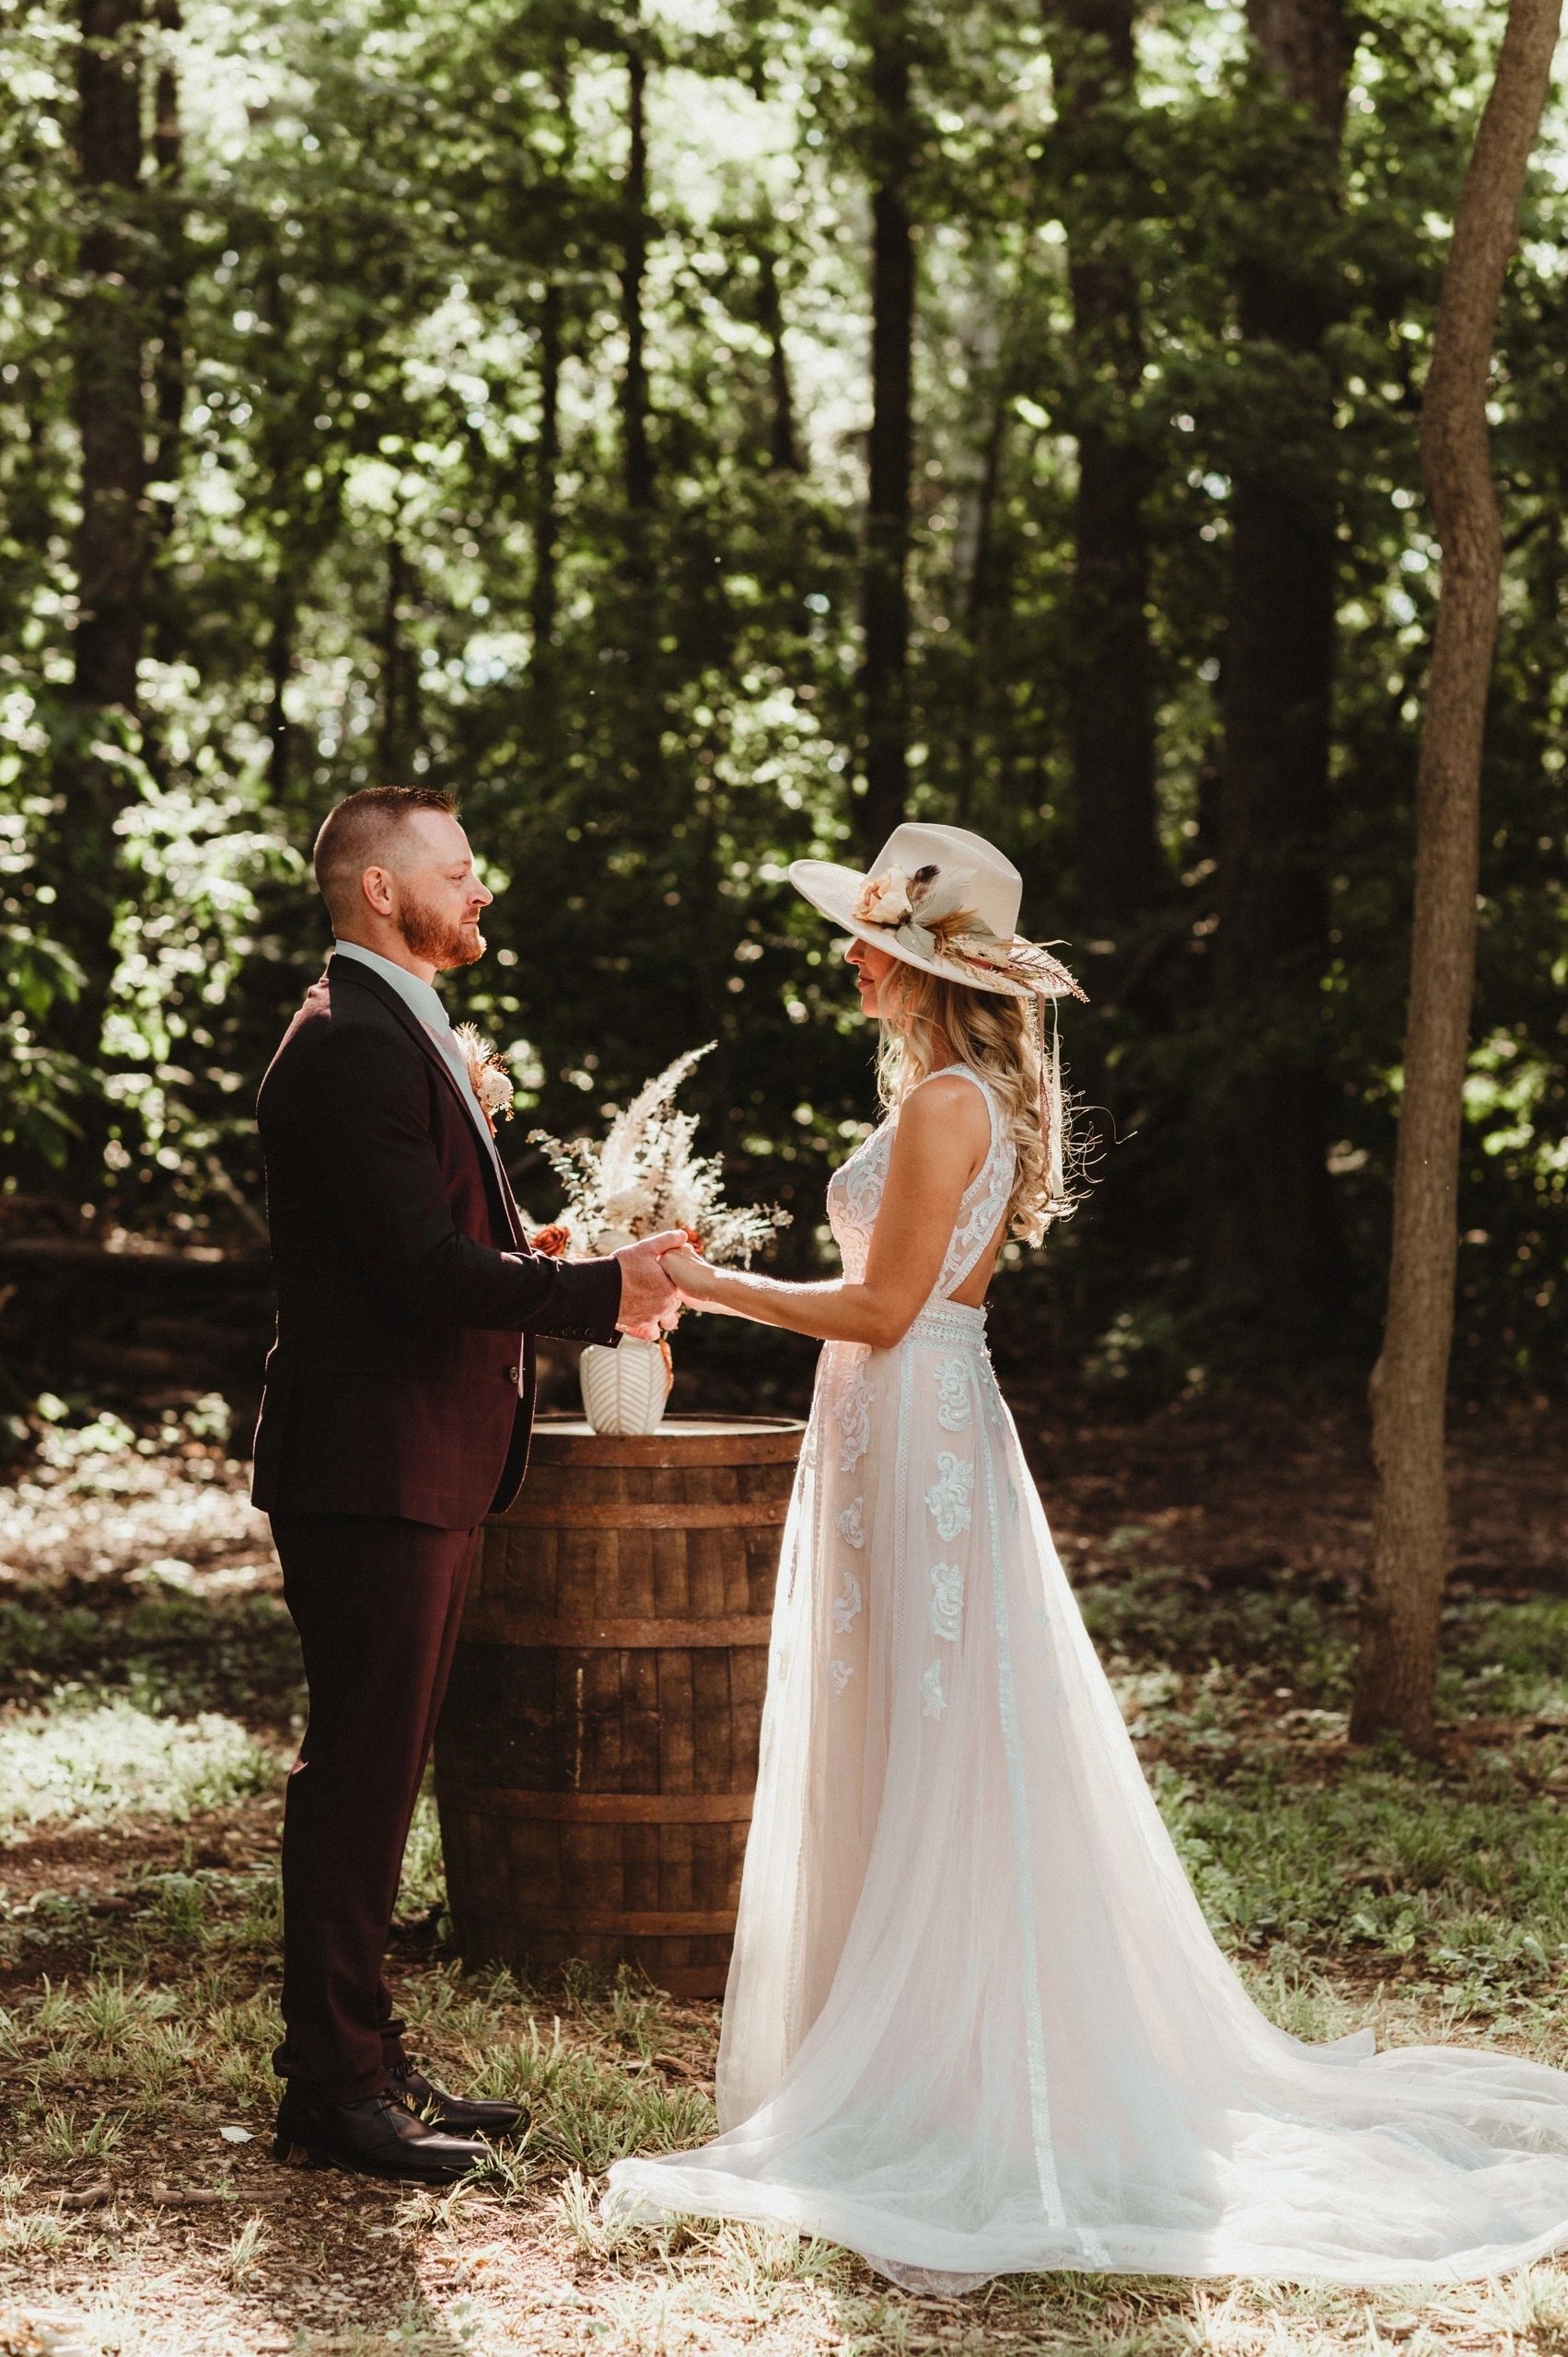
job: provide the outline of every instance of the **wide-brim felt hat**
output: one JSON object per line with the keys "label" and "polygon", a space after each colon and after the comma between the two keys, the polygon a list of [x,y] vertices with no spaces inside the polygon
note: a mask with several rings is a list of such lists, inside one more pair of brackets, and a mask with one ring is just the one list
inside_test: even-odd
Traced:
{"label": "wide-brim felt hat", "polygon": [[837,925],[913,967],[970,988],[1020,998],[1086,998],[1086,993],[1051,951],[1017,932],[1023,880],[1013,864],[984,838],[961,828],[906,821],[896,829],[868,870],[811,858],[791,863],[789,879],[807,900]]}

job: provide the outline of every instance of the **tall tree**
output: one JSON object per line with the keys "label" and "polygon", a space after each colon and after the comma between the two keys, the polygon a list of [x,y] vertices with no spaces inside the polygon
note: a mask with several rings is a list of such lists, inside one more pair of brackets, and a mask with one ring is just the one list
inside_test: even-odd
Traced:
{"label": "tall tree", "polygon": [[[539,347],[540,406],[532,485],[533,573],[529,598],[530,648],[528,679],[535,720],[545,761],[553,763],[559,736],[557,638],[559,612],[559,565],[562,528],[560,477],[563,452],[562,388],[566,352],[567,296],[563,273],[553,267],[547,274],[540,311]],[[552,60],[550,81],[557,129],[556,178],[558,191],[564,191],[569,180],[575,150],[570,52],[563,38]]]}
{"label": "tall tree", "polygon": [[[75,158],[82,224],[77,249],[77,286],[70,325],[71,412],[80,447],[79,512],[74,548],[76,592],[68,723],[56,754],[52,824],[39,866],[56,895],[51,926],[73,953],[84,977],[80,995],[55,1010],[60,1043],[91,1065],[97,1059],[114,966],[113,935],[118,879],[114,824],[131,792],[125,754],[133,739],[145,621],[147,547],[143,374],[145,319],[137,213],[143,166],[141,89],[141,0],[81,0],[76,56]],[[89,1135],[81,1160],[85,1178],[97,1150]]]}
{"label": "tall tree", "polygon": [[1517,240],[1521,196],[1551,79],[1563,0],[1511,0],[1495,74],[1459,196],[1422,407],[1421,464],[1443,563],[1417,777],[1415,888],[1408,1014],[1395,1179],[1393,1244],[1383,1346],[1371,1386],[1377,1490],[1351,1734],[1360,1740],[1391,1729],[1419,1749],[1432,1746],[1441,1600],[1450,1556],[1444,1428],[1457,1263],[1457,1212],[1465,1072],[1474,978],[1482,744],[1496,634],[1504,545],[1492,467],[1487,401],[1502,284]]}
{"label": "tall tree", "polygon": [[621,449],[623,492],[629,516],[645,518],[653,505],[654,477],[648,430],[649,398],[646,358],[645,284],[649,241],[646,111],[647,65],[640,42],[634,39],[626,51],[627,95],[627,153],[622,191],[623,217],[621,303],[625,351],[621,392]]}
{"label": "tall tree", "polygon": [[646,351],[646,274],[652,231],[649,211],[645,34],[634,17],[624,52],[626,73],[626,157],[621,195],[620,302],[624,354],[620,396],[621,458],[625,557],[625,628],[627,742],[635,787],[644,795],[643,812],[656,829],[663,824],[656,789],[663,771],[661,699],[658,676],[658,590],[655,552],[656,473],[650,434],[650,401]]}
{"label": "tall tree", "polygon": [[378,643],[380,660],[380,711],[377,739],[377,761],[383,783],[407,783],[420,732],[418,661],[403,628],[405,606],[411,585],[404,522],[401,507],[394,517],[388,539],[385,581]]}
{"label": "tall tree", "polygon": [[1149,555],[1144,509],[1151,467],[1136,413],[1144,358],[1138,273],[1125,236],[1132,203],[1128,141],[1135,112],[1135,0],[1047,0],[1045,22],[1055,79],[1057,122],[1048,161],[1067,234],[1074,378],[1071,422],[1077,447],[1069,689],[1080,923],[1087,938],[1117,941],[1159,901],[1167,877],[1157,828],[1149,619]]}
{"label": "tall tree", "polygon": [[1223,744],[1215,805],[1219,914],[1213,978],[1225,1078],[1216,1113],[1212,1273],[1217,1289],[1291,1330],[1311,1329],[1336,1295],[1338,1214],[1328,1171],[1329,1107],[1321,1031],[1321,987],[1329,956],[1326,850],[1338,505],[1331,387],[1324,343],[1339,296],[1334,261],[1340,145],[1348,61],[1342,0],[1247,0],[1253,67],[1250,172],[1243,187],[1237,308],[1249,412],[1237,425],[1232,498],[1231,573],[1223,682]]}
{"label": "tall tree", "polygon": [[261,633],[267,695],[264,725],[269,743],[268,781],[274,806],[285,807],[296,782],[295,741],[287,709],[288,691],[295,673],[305,565],[298,546],[301,507],[306,504],[299,426],[290,377],[289,349],[293,307],[285,292],[283,258],[275,252],[267,257],[261,274],[260,305],[263,328],[264,389],[257,442],[259,470],[266,488],[256,504],[267,523],[273,546],[269,578],[262,600]]}
{"label": "tall tree", "polygon": [[775,243],[775,229],[771,218],[765,216],[759,222],[756,249],[758,274],[758,319],[767,343],[770,399],[770,467],[777,473],[800,473],[804,463],[798,440]]}
{"label": "tall tree", "polygon": [[917,268],[910,195],[918,140],[912,97],[912,39],[906,0],[876,0],[866,12],[869,77],[868,151],[871,180],[871,420],[868,446],[868,488],[863,563],[861,689],[865,789],[862,827],[868,852],[874,853],[903,815],[908,785],[907,681],[912,446],[912,370]]}
{"label": "tall tree", "polygon": [[[158,276],[153,320],[157,341],[152,373],[155,448],[152,477],[162,492],[151,525],[159,554],[172,531],[175,517],[175,489],[180,476],[186,389],[185,321],[189,264],[182,177],[183,138],[176,41],[183,27],[180,0],[157,0],[157,49],[153,99],[153,182],[157,202]],[[166,588],[155,598],[154,650],[161,661],[172,661],[176,649],[175,616]]]}

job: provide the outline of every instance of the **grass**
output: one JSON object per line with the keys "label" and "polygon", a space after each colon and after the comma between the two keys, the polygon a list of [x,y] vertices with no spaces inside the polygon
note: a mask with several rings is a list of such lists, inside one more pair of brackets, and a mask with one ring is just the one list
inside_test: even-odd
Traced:
{"label": "grass", "polygon": [[[1374,2352],[1568,2357],[1568,2270],[1544,2265],[1498,2285],[1400,2293],[1070,2277],[1006,2280],[955,2303],[907,2299],[835,2247],[784,2233],[691,2222],[658,2230],[605,2223],[597,2204],[603,2170],[624,2152],[677,2148],[709,2133],[716,2006],[670,2002],[633,1979],[577,1971],[536,1990],[502,1972],[465,1976],[444,1947],[439,1829],[426,1802],[411,1843],[393,1968],[421,2058],[449,2083],[528,2101],[529,2130],[485,2177],[444,2195],[277,2168],[271,2159],[278,1794],[299,1708],[295,1651],[262,1543],[215,1448],[181,1428],[150,1452],[106,1427],[86,1443],[65,1432],[0,1515],[0,2354],[42,2346],[48,2317],[88,2357],[510,2357],[510,2352],[801,2357],[973,2351],[1006,2357],[1374,2357]],[[1208,1580],[1144,1526],[1121,1525],[1074,1556],[1086,1612],[1209,1919],[1271,2016],[1302,2036],[1330,2037],[1371,2021],[1382,2039],[1493,2039],[1560,2061],[1568,1920],[1567,1603],[1541,1591],[1456,1593],[1447,1627],[1444,1701],[1452,1736],[1437,1762],[1350,1751],[1343,1737],[1353,1629],[1344,1586],[1304,1554],[1256,1579]]]}
{"label": "grass", "polygon": [[0,1794],[4,1794],[7,1839],[15,1840],[18,1829],[65,1819],[76,1828],[110,1824],[128,1815],[159,1815],[177,1820],[269,1788],[274,1776],[274,1759],[233,1721],[210,1712],[186,1721],[151,1713],[121,1695],[97,1703],[79,1694],[62,1697],[47,1708],[10,1714],[0,1725]]}

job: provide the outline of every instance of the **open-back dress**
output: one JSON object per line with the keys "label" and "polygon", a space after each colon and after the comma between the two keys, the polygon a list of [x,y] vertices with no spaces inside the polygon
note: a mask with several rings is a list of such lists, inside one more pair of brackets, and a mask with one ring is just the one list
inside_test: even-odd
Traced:
{"label": "open-back dress", "polygon": [[[1014,1186],[1015,1155],[986,1083],[968,1071],[987,1101],[991,1149],[963,1200],[936,1289],[897,1347],[825,1346],[781,1555],[760,1770],[717,2068],[719,2136],[702,2149],[617,2163],[605,2199],[610,2210],[653,2219],[691,2214],[785,2224],[849,2247],[908,2289],[950,2293],[1005,2271],[1065,2269],[1382,2282],[1473,2278],[1505,2270],[1568,2244],[1568,2073],[1492,2049],[1413,2045],[1378,2053],[1370,2029],[1315,2046],[1265,2020],[1213,1938],[1149,1790],[1066,1579],[987,1354],[984,1311],[951,1300],[994,1239]],[[828,1208],[848,1279],[862,1278],[888,1169],[895,1113],[834,1174]]]}

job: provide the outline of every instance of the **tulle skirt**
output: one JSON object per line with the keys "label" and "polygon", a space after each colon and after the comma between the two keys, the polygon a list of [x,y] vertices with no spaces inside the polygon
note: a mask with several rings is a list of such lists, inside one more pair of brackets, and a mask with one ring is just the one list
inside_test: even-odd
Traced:
{"label": "tulle skirt", "polygon": [[999,2273],[1064,2269],[1376,2283],[1469,2279],[1510,2270],[1568,2244],[1568,2074],[1503,2052],[1429,2045],[1377,2053],[1371,2031],[1313,2046],[1273,2027],[1255,2007],[1211,1934],[1159,1816],[1061,1566],[985,1349],[983,1311],[938,1304],[889,1353],[832,1344],[824,1351],[780,1565],[759,1781],[718,2061],[719,2137],[699,2150],[615,2164],[604,2200],[610,2212],[655,2220],[686,2214],[784,2224],[844,2245],[908,2289],[959,2292]]}

